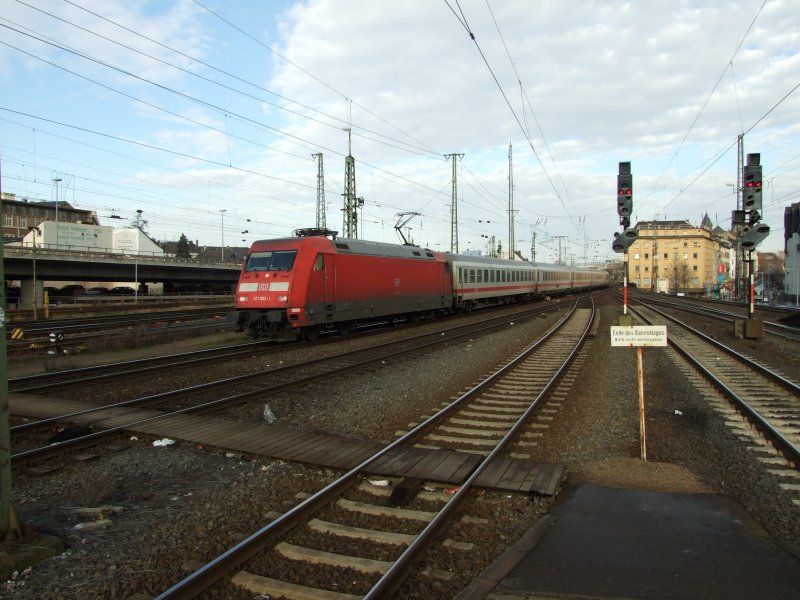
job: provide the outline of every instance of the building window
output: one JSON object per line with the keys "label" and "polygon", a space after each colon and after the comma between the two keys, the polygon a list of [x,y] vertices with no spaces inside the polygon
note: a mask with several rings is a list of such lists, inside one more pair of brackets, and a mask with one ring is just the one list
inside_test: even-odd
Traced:
{"label": "building window", "polygon": [[635,272],[639,273],[638,272],[640,271],[640,267],[641,266],[637,265],[635,267]]}
{"label": "building window", "polygon": [[698,253],[693,253],[693,258],[696,259],[698,258]]}
{"label": "building window", "polygon": [[698,269],[697,265],[695,265],[692,267],[693,271],[697,271]]}
{"label": "building window", "polygon": [[669,258],[668,253],[664,253],[663,256],[664,259],[668,259]]}
{"label": "building window", "polygon": [[645,266],[644,269],[645,272],[649,272],[649,267],[647,266]]}
{"label": "building window", "polygon": [[684,260],[688,259],[688,253],[683,253],[683,258]]}
{"label": "building window", "polygon": [[639,260],[640,258],[640,254],[635,252],[634,257],[635,260]]}
{"label": "building window", "polygon": [[649,253],[645,253],[644,256],[645,259],[649,259]]}
{"label": "building window", "polygon": [[12,227],[13,225],[13,219],[11,215],[10,214],[5,216],[5,226],[8,227]]}
{"label": "building window", "polygon": [[688,242],[684,241],[683,243],[683,247],[688,247]]}
{"label": "building window", "polygon": [[19,227],[22,229],[26,229],[27,227],[27,218],[25,217],[20,217],[19,220]]}

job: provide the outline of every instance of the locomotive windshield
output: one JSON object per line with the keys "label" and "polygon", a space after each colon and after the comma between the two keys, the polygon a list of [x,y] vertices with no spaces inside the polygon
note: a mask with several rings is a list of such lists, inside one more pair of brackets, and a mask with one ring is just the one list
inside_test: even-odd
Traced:
{"label": "locomotive windshield", "polygon": [[291,271],[297,253],[296,249],[287,251],[257,251],[253,252],[249,255],[245,269],[246,272],[263,271]]}

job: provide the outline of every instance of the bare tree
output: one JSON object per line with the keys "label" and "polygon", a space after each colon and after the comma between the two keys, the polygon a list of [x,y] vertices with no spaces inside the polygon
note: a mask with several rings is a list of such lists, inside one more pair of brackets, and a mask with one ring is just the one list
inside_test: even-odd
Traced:
{"label": "bare tree", "polygon": [[691,272],[688,265],[685,261],[680,261],[676,263],[671,275],[671,283],[672,287],[675,291],[682,290],[686,290],[689,286],[691,279]]}

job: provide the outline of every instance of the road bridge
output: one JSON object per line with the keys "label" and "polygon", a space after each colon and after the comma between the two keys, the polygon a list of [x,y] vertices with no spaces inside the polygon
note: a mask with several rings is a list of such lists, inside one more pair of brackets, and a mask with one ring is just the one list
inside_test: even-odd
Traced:
{"label": "road bridge", "polygon": [[19,280],[21,284],[21,307],[32,307],[35,287],[37,300],[41,303],[44,281],[130,282],[136,284],[148,283],[201,284],[230,285],[232,290],[238,278],[241,262],[202,261],[174,257],[73,251],[22,247],[4,246],[5,280]]}

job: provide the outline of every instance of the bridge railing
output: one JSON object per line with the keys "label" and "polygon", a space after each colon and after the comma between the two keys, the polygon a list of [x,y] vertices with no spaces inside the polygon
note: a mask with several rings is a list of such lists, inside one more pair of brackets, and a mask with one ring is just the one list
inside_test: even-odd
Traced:
{"label": "bridge railing", "polygon": [[132,252],[120,252],[119,250],[98,248],[87,246],[77,246],[61,244],[57,246],[53,245],[37,245],[34,252],[33,246],[20,246],[4,245],[4,257],[16,256],[21,257],[32,257],[34,253],[38,256],[56,256],[100,259],[123,260],[145,262],[196,265],[200,264],[209,265],[217,265],[238,266],[242,264],[243,257],[239,257],[223,260],[192,258],[180,258],[170,255],[158,254],[152,251]]}

